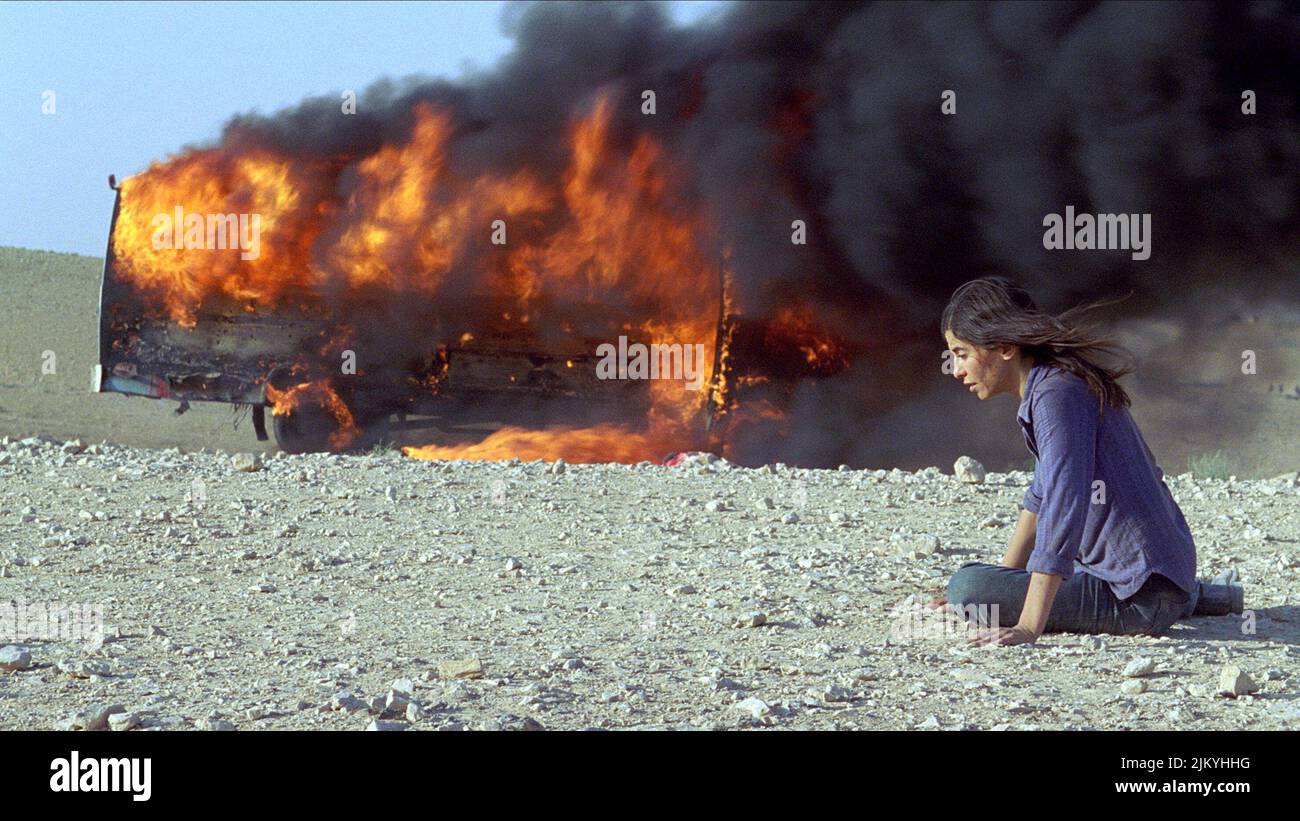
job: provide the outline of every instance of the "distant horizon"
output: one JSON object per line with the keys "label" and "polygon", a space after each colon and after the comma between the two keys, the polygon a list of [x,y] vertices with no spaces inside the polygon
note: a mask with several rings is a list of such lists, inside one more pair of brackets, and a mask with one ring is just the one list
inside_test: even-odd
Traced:
{"label": "distant horizon", "polygon": [[[123,179],[194,146],[215,142],[232,117],[248,114],[271,115],[313,97],[352,89],[359,93],[380,80],[422,77],[460,81],[473,72],[491,71],[515,47],[508,24],[518,5],[493,2],[367,3],[80,3],[0,2],[0,97],[8,104],[0,108],[0,191],[0,246],[102,257],[107,243],[114,196],[107,183],[109,173]],[[675,0],[664,4],[676,25],[692,25],[725,7],[723,0]],[[241,33],[238,49],[230,46],[230,31]],[[53,114],[42,111],[52,91]]]}
{"label": "distant horizon", "polygon": [[[54,249],[15,245],[0,244],[0,251],[21,251],[85,257],[93,259],[102,259],[104,255],[104,251],[97,254],[74,251],[63,251]],[[106,245],[108,238],[106,232],[104,239]]]}

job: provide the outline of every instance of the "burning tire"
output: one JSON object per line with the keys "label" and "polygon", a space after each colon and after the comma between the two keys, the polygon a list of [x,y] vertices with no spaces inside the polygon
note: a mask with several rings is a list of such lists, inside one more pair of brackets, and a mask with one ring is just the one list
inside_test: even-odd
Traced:
{"label": "burning tire", "polygon": [[320,404],[304,403],[288,414],[273,416],[273,431],[277,444],[282,451],[292,454],[333,451],[332,441],[342,432],[342,427],[332,413]]}
{"label": "burning tire", "polygon": [[265,386],[265,400],[273,415],[273,431],[278,446],[286,453],[333,452],[357,447],[364,430],[357,422],[367,423],[375,420],[374,413],[360,417],[361,407],[356,415],[346,401],[326,379],[314,379],[293,367],[279,366],[268,374]]}

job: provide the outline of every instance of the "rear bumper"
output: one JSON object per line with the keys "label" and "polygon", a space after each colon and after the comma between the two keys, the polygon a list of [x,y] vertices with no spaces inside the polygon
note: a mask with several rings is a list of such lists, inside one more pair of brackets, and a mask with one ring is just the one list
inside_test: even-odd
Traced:
{"label": "rear bumper", "polygon": [[241,404],[265,405],[265,384],[249,385],[241,380],[227,381],[209,380],[185,383],[185,378],[169,377],[139,374],[123,375],[107,372],[103,365],[94,365],[92,377],[92,393],[115,393],[159,399],[170,399],[190,401],[211,401]]}

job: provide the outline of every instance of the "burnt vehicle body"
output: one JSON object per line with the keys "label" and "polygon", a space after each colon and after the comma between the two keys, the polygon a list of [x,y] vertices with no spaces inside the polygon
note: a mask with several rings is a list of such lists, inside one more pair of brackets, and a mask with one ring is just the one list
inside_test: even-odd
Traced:
{"label": "burnt vehicle body", "polygon": [[[385,305],[348,303],[346,321],[318,304],[286,302],[272,310],[256,309],[233,300],[206,299],[191,323],[181,324],[156,306],[119,272],[113,240],[123,195],[111,176],[110,185],[117,191],[104,266],[99,304],[99,358],[94,370],[93,391],[178,401],[180,414],[195,400],[249,406],[258,440],[269,439],[265,409],[275,407],[274,395],[313,379],[326,379],[365,435],[350,443],[353,448],[402,430],[427,427],[449,432],[489,431],[504,424],[588,424],[643,416],[649,386],[646,381],[597,378],[597,348],[630,326],[608,305],[568,306],[574,322],[553,316],[551,326],[581,327],[585,332],[559,334],[521,327],[488,296],[469,295],[414,315],[406,305],[402,319],[418,330],[387,328]],[[272,432],[281,450],[296,453],[337,449],[338,417],[322,404],[307,402],[286,413],[273,413]],[[725,313],[725,277],[719,276],[717,292],[700,296],[718,304],[712,373],[705,375],[710,387],[724,381],[722,342],[736,335],[736,318]],[[719,443],[721,399],[712,389],[697,419],[702,441]],[[376,354],[360,359],[353,375],[339,376],[338,353],[344,349]],[[353,323],[354,315],[379,320]],[[467,324],[477,329],[472,336],[461,331]]]}

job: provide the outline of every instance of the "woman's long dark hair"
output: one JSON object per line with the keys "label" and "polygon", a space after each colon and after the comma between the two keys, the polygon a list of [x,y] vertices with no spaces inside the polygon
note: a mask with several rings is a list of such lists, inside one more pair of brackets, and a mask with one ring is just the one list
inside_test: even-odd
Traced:
{"label": "woman's long dark hair", "polygon": [[1081,305],[1055,316],[1040,310],[1026,290],[1005,277],[986,277],[965,283],[955,291],[944,311],[941,322],[942,332],[951,331],[956,337],[982,347],[992,347],[1003,344],[1017,345],[1038,364],[1050,364],[1082,378],[1099,400],[1099,413],[1107,406],[1121,408],[1130,405],[1129,397],[1116,379],[1133,371],[1131,354],[1108,337],[1097,334],[1084,318],[1093,309],[1116,303],[1124,298]]}

